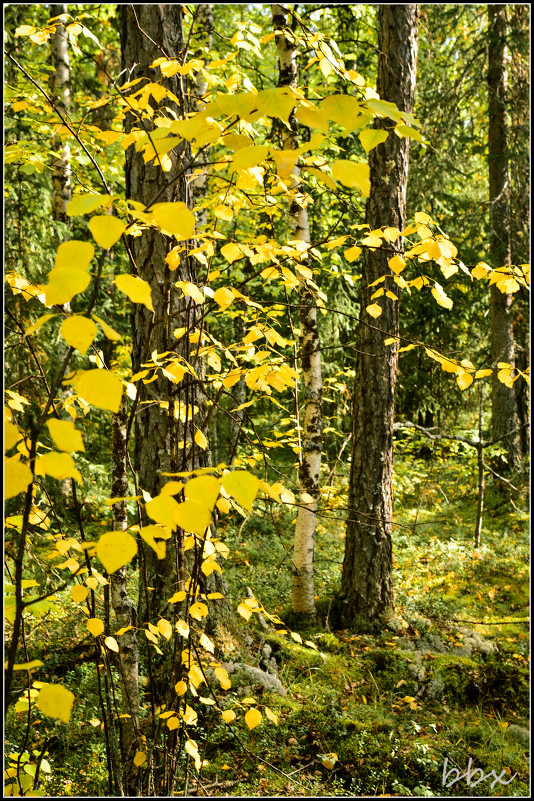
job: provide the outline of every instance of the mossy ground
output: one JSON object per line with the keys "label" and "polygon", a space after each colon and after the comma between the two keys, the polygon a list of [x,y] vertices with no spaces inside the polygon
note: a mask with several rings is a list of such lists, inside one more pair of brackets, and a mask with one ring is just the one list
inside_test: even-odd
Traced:
{"label": "mossy ground", "polygon": [[[341,515],[330,511],[330,520],[321,517],[317,534],[317,625],[298,634],[317,645],[318,652],[296,642],[288,635],[266,635],[254,621],[249,622],[249,648],[258,654],[266,641],[275,647],[279,675],[289,695],[261,698],[279,717],[278,728],[266,721],[249,733],[243,723],[239,729],[243,744],[270,764],[258,763],[235,743],[222,754],[216,746],[220,737],[227,743],[228,733],[218,724],[206,732],[212,758],[204,770],[199,784],[211,785],[209,793],[222,795],[459,796],[525,796],[529,795],[528,750],[524,735],[529,726],[528,526],[526,515],[489,490],[481,546],[473,548],[476,501],[473,473],[454,458],[429,465],[419,460],[403,461],[396,477],[396,525],[394,535],[395,580],[397,615],[390,629],[375,637],[328,629],[328,612],[342,562],[344,529]],[[267,610],[279,614],[290,627],[292,517],[268,507],[248,519],[239,532],[228,531],[227,540],[231,548],[230,589],[237,602],[244,597],[244,588],[249,585]],[[469,762],[489,777],[470,787],[465,777]],[[444,785],[444,761],[462,777],[449,787]],[[512,736],[518,726],[523,739]],[[343,497],[330,499],[343,505]]]}

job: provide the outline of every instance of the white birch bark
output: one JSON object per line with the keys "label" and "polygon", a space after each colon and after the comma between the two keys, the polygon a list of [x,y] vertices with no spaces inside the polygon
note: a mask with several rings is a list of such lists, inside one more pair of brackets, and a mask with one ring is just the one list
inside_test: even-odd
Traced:
{"label": "white birch bark", "polygon": [[[67,34],[64,25],[59,23],[50,38],[52,72],[50,78],[50,87],[52,95],[60,108],[68,113],[70,108],[70,67]],[[71,197],[71,180],[70,149],[67,143],[63,143],[60,136],[56,135],[52,140],[52,148],[59,154],[53,159],[52,168],[53,192],[53,218],[67,223],[66,207]],[[55,17],[67,13],[67,5],[50,5],[51,17]]]}
{"label": "white birch bark", "polygon": [[[313,617],[315,613],[314,572],[313,564],[316,517],[318,505],[322,442],[322,387],[321,358],[315,297],[302,278],[299,289],[299,323],[300,327],[299,346],[304,386],[304,412],[302,421],[299,481],[301,493],[296,524],[293,559],[294,564],[292,601],[294,612],[303,617]],[[297,87],[297,66],[294,47],[292,38],[283,32],[287,27],[287,11],[284,6],[272,4],[272,11],[278,49],[280,73],[279,85]],[[294,240],[310,243],[310,237],[306,199],[300,184],[300,171],[296,165],[292,171],[290,189],[291,193],[290,220]],[[283,130],[282,145],[284,149],[296,149],[298,145],[297,122],[293,113],[289,119],[289,128]]]}

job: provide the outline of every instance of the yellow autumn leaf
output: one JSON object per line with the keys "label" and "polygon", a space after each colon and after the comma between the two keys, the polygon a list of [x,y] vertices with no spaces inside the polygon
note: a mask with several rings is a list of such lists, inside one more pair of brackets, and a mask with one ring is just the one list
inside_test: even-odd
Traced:
{"label": "yellow autumn leaf", "polygon": [[83,483],[81,473],[76,469],[74,460],[70,454],[67,453],[51,452],[38,457],[35,462],[35,475],[48,475],[58,480],[63,480],[70,477],[75,479],[79,484]]}
{"label": "yellow autumn leaf", "polygon": [[236,717],[236,713],[232,710],[224,710],[221,715],[224,721],[228,724],[232,722]]}
{"label": "yellow autumn leaf", "polygon": [[113,637],[109,636],[105,638],[104,642],[108,649],[114,652],[118,653],[119,651],[119,647],[117,642]]}
{"label": "yellow autumn leaf", "polygon": [[366,153],[367,153],[383,142],[388,138],[388,132],[382,129],[366,129],[360,132],[359,137],[362,145]]}
{"label": "yellow autumn leaf", "polygon": [[146,755],[145,753],[141,751],[137,751],[135,755],[133,760],[133,764],[137,767],[139,767],[145,763],[146,759]]}
{"label": "yellow autumn leaf", "polygon": [[247,726],[249,730],[253,729],[261,723],[262,719],[261,713],[258,709],[252,708],[247,711],[244,718]]}
{"label": "yellow autumn leaf", "polygon": [[44,664],[41,660],[35,659],[31,661],[26,663],[16,663],[12,666],[14,671],[33,670],[38,668]]}
{"label": "yellow autumn leaf", "polygon": [[270,149],[267,145],[250,145],[240,149],[233,155],[233,168],[236,170],[248,169],[256,166],[266,159],[269,155]]}
{"label": "yellow autumn leaf", "polygon": [[180,619],[176,622],[175,627],[178,633],[186,639],[189,637],[189,632],[190,630],[188,624],[184,620]]}
{"label": "yellow autumn leaf", "polygon": [[201,449],[206,450],[208,447],[209,443],[207,439],[201,430],[197,429],[194,439],[195,442]]}
{"label": "yellow autumn leaf", "polygon": [[248,511],[252,509],[253,503],[259,488],[259,480],[252,474],[246,471],[233,471],[225,474],[222,479],[222,484],[226,492],[231,495],[234,499]]}
{"label": "yellow autumn leaf", "polygon": [[190,606],[189,612],[190,616],[196,620],[201,621],[208,613],[208,609],[207,605],[201,602],[196,602]]}
{"label": "yellow autumn leaf", "polygon": [[199,642],[202,648],[211,653],[214,653],[214,645],[212,641],[208,638],[206,634],[202,633],[200,634]]}
{"label": "yellow autumn leaf", "polygon": [[198,286],[191,282],[187,282],[179,281],[175,283],[177,287],[181,288],[185,295],[190,297],[198,304],[203,304],[205,301],[205,296]]}
{"label": "yellow autumn leaf", "polygon": [[115,373],[99,368],[90,370],[77,372],[75,376],[70,381],[74,386],[77,392],[88,404],[114,413],[118,413],[121,401],[123,389],[121,380]]}
{"label": "yellow autumn leaf", "polygon": [[71,594],[72,598],[75,603],[82,603],[86,599],[88,594],[88,590],[85,586],[78,584],[71,586]]}
{"label": "yellow autumn leaf", "polygon": [[219,666],[220,667],[215,668],[214,673],[215,676],[218,680],[222,689],[227,690],[231,688],[231,681],[229,677],[228,672],[223,667]]}
{"label": "yellow autumn leaf", "polygon": [[231,264],[235,261],[241,259],[244,255],[238,245],[234,243],[228,243],[221,248],[221,255]]}
{"label": "yellow autumn leaf", "polygon": [[223,311],[231,305],[235,299],[233,292],[228,288],[218,288],[214,293],[213,298]]}
{"label": "yellow autumn leaf", "polygon": [[28,465],[15,458],[4,458],[4,499],[8,499],[17,495],[27,490],[33,479],[32,473]]}
{"label": "yellow autumn leaf", "polygon": [[276,725],[278,725],[278,716],[267,707],[264,707],[264,711],[267,718]]}
{"label": "yellow autumn leaf", "polygon": [[165,542],[156,540],[156,537],[164,537],[170,536],[170,531],[168,528],[157,525],[149,525],[139,529],[139,534],[145,543],[146,542],[155,552],[159,560],[165,558],[166,550],[166,546]]}
{"label": "yellow autumn leaf", "polygon": [[187,500],[180,504],[177,504],[177,508],[174,515],[174,520],[183,530],[197,534],[201,536],[205,533],[207,527],[211,524],[212,520],[211,513],[205,506],[191,500]]}
{"label": "yellow autumn leaf", "polygon": [[89,267],[90,263],[94,256],[94,246],[90,243],[80,240],[70,240],[60,244],[57,250],[55,260],[55,269],[60,269],[65,268],[74,271],[86,271]]}
{"label": "yellow autumn leaf", "polygon": [[155,204],[150,210],[151,215],[163,233],[174,236],[177,240],[185,240],[190,239],[194,236],[195,223],[195,219],[193,214],[183,202],[166,203]]}
{"label": "yellow autumn leaf", "polygon": [[111,201],[111,197],[107,194],[103,195],[99,194],[83,194],[79,195],[75,195],[67,204],[66,209],[66,214],[69,216],[77,216],[93,212],[106,203]]}
{"label": "yellow autumn leaf", "polygon": [[123,292],[132,302],[142,304],[151,311],[153,311],[151,286],[147,282],[137,276],[126,274],[115,275],[114,282],[121,292]]}
{"label": "yellow autumn leaf", "polygon": [[195,767],[197,771],[200,771],[201,766],[201,762],[198,751],[198,747],[194,740],[187,740],[184,747],[186,752],[192,757],[195,763]]}
{"label": "yellow autumn leaf", "polygon": [[214,507],[220,491],[220,480],[211,475],[206,475],[193,478],[186,484],[184,492],[186,499],[193,501],[205,507],[211,512]]}
{"label": "yellow autumn leaf", "polygon": [[57,314],[46,314],[39,317],[33,324],[26,328],[24,332],[27,337],[36,331],[45,323],[49,320],[57,316]]}
{"label": "yellow autumn leaf", "polygon": [[44,287],[45,301],[47,306],[60,305],[70,302],[75,295],[84,291],[89,285],[91,280],[90,276],[86,271],[79,269],[71,269],[67,267],[56,267],[48,274],[48,284]]}
{"label": "yellow autumn leaf", "polygon": [[344,257],[351,263],[357,259],[362,253],[362,249],[355,245],[343,253]]}
{"label": "yellow autumn leaf", "polygon": [[457,376],[456,380],[459,387],[462,391],[468,388],[473,382],[473,375],[467,372],[463,373],[458,375]]}
{"label": "yellow autumn leaf", "polygon": [[82,355],[86,353],[96,336],[97,332],[97,327],[94,321],[86,317],[79,315],[72,315],[64,320],[61,326],[60,331],[61,335],[70,346],[79,350]]}
{"label": "yellow autumn leaf", "polygon": [[122,236],[126,228],[125,223],[118,218],[110,215],[99,215],[91,218],[89,222],[89,228],[94,239],[102,248],[106,250],[112,247]]}
{"label": "yellow autumn leaf", "polygon": [[167,726],[171,731],[180,727],[180,720],[179,718],[175,716],[176,717],[171,717],[167,722]]}
{"label": "yellow autumn leaf", "polygon": [[37,697],[36,705],[41,712],[50,717],[59,719],[63,722],[68,723],[70,719],[75,696],[71,691],[61,685],[43,684]]}
{"label": "yellow autumn leaf", "polygon": [[59,450],[70,452],[84,452],[85,450],[81,433],[74,425],[72,421],[59,420],[52,418],[47,421],[47,426],[54,443]]}
{"label": "yellow autumn leaf", "polygon": [[374,303],[366,307],[366,311],[374,318],[375,318],[379,317],[382,313],[382,309],[378,304]]}
{"label": "yellow autumn leaf", "polygon": [[474,378],[477,379],[491,375],[493,371],[490,369],[483,369],[476,371]]}
{"label": "yellow autumn leaf", "polygon": [[121,568],[133,559],[137,552],[137,544],[135,539],[131,535],[124,531],[107,532],[100,537],[96,547],[96,554],[104,566],[108,574],[112,574]]}
{"label": "yellow autumn leaf", "polygon": [[160,494],[145,504],[145,510],[148,516],[154,521],[171,529],[176,528],[175,515],[179,505],[175,499],[171,495],[165,494]]}
{"label": "yellow autumn leaf", "polygon": [[95,321],[100,325],[105,336],[109,339],[113,341],[119,341],[123,337],[114,329],[97,315],[93,313],[92,316]]}
{"label": "yellow autumn leaf", "polygon": [[332,166],[332,174],[334,178],[345,186],[358,189],[364,197],[369,197],[370,191],[370,169],[368,164],[364,163],[358,163],[346,160],[336,160]]}
{"label": "yellow autumn leaf", "polygon": [[87,627],[90,632],[95,638],[101,635],[104,631],[104,625],[103,621],[97,618],[90,618],[86,623]]}
{"label": "yellow autumn leaf", "polygon": [[166,640],[170,640],[172,636],[173,632],[173,627],[171,623],[165,619],[161,618],[157,622],[157,627],[160,632]]}
{"label": "yellow autumn leaf", "polygon": [[395,275],[399,275],[404,269],[406,265],[405,261],[400,255],[396,255],[389,259],[388,264],[390,268]]}
{"label": "yellow autumn leaf", "polygon": [[446,295],[442,287],[435,281],[434,287],[430,290],[433,296],[439,305],[449,310],[453,307],[453,301]]}
{"label": "yellow autumn leaf", "polygon": [[250,608],[243,603],[240,603],[237,608],[237,612],[247,621],[249,620],[252,614]]}

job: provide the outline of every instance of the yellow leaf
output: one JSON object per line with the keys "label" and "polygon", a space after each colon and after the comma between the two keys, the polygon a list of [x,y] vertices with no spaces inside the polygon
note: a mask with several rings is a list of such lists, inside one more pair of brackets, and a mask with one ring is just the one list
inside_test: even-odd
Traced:
{"label": "yellow leaf", "polygon": [[232,710],[226,710],[222,712],[222,717],[224,721],[228,724],[232,722],[236,717],[236,713]]}
{"label": "yellow leaf", "polygon": [[436,282],[434,286],[431,290],[431,292],[438,304],[445,308],[450,310],[453,305],[453,301],[449,298],[447,296],[440,285]]}
{"label": "yellow leaf", "polygon": [[82,603],[86,598],[88,594],[88,590],[85,586],[78,584],[71,586],[71,594],[72,598],[75,603]]}
{"label": "yellow leaf", "polygon": [[173,628],[171,623],[165,619],[162,618],[158,620],[157,627],[166,640],[170,640],[173,632]]}
{"label": "yellow leaf", "polygon": [[184,747],[186,752],[194,759],[196,770],[200,771],[201,766],[201,762],[198,751],[198,748],[195,742],[191,740],[187,740]]}
{"label": "yellow leaf", "polygon": [[119,651],[119,647],[117,642],[113,637],[109,636],[104,640],[105,645],[112,651],[118,653]]}
{"label": "yellow leaf", "polygon": [[100,325],[105,336],[109,339],[113,341],[118,341],[123,337],[119,333],[103,320],[95,314],[92,314],[93,319]]}
{"label": "yellow leaf", "polygon": [[75,697],[71,691],[61,685],[43,684],[37,697],[36,704],[40,711],[44,714],[50,717],[56,718],[66,723],[70,720],[73,704]]}
{"label": "yellow leaf", "polygon": [[404,137],[408,137],[416,140],[422,143],[423,139],[421,133],[414,129],[404,124],[397,124],[395,128],[395,132],[399,135]]}
{"label": "yellow leaf", "polygon": [[479,262],[472,271],[472,275],[475,279],[479,280],[486,277],[486,276],[492,269],[486,264],[482,262]]}
{"label": "yellow leaf", "polygon": [[66,210],[66,214],[71,217],[86,214],[96,210],[106,203],[111,201],[111,197],[109,195],[93,194],[82,194],[80,195],[76,195],[67,203]]}
{"label": "yellow leaf", "polygon": [[28,465],[24,464],[15,458],[4,458],[4,498],[7,499],[15,496],[22,492],[26,491],[28,487],[32,482],[33,478],[32,473]]}
{"label": "yellow leaf", "polygon": [[84,356],[97,334],[97,327],[93,320],[80,315],[74,315],[65,319],[61,325],[60,332],[67,343],[72,347],[76,348]]}
{"label": "yellow leaf", "polygon": [[200,645],[207,651],[214,654],[214,645],[212,641],[203,633],[200,636],[199,641]]}
{"label": "yellow leaf", "polygon": [[278,716],[274,713],[267,707],[264,707],[265,714],[268,719],[276,725],[278,725]]}
{"label": "yellow leaf", "polygon": [[195,442],[201,449],[206,450],[208,447],[209,443],[207,439],[201,430],[197,429],[194,439]]}
{"label": "yellow leaf", "polygon": [[406,263],[402,257],[398,255],[396,255],[389,259],[388,264],[390,268],[395,275],[399,275],[404,269],[406,265]]}
{"label": "yellow leaf", "polygon": [[187,693],[188,686],[186,682],[182,680],[180,680],[175,686],[175,691],[179,697],[180,696],[185,695],[186,691]]}
{"label": "yellow leaf", "polygon": [[476,371],[474,378],[477,379],[491,375],[493,371],[490,369],[484,369]]}
{"label": "yellow leaf", "polygon": [[237,612],[247,621],[249,620],[252,614],[250,608],[243,603],[240,603],[237,608]]}
{"label": "yellow leaf", "polygon": [[214,507],[220,491],[220,481],[213,476],[207,475],[197,477],[190,480],[185,487],[184,493],[186,498],[203,506],[211,512]]}
{"label": "yellow leaf", "polygon": [[180,720],[179,718],[175,716],[176,717],[172,717],[167,721],[167,725],[170,731],[179,728],[180,724]]}
{"label": "yellow leaf", "polygon": [[222,479],[222,484],[226,492],[234,497],[234,499],[248,511],[252,509],[253,503],[259,488],[259,480],[253,475],[246,471],[233,471],[225,474]]}
{"label": "yellow leaf", "polygon": [[146,762],[146,754],[141,751],[137,751],[135,755],[133,760],[133,764],[137,767],[139,767]]}
{"label": "yellow leaf", "polygon": [[229,243],[221,248],[221,255],[231,264],[235,261],[241,259],[244,255],[236,243]]}
{"label": "yellow leaf", "polygon": [[165,558],[166,550],[166,543],[155,540],[156,536],[160,538],[170,536],[170,532],[168,528],[157,525],[148,525],[140,529],[139,533],[141,537],[156,553],[158,559],[162,559]]}
{"label": "yellow leaf", "polygon": [[240,149],[233,155],[233,166],[235,170],[248,169],[257,165],[264,161],[269,156],[270,148],[265,145],[251,145]]}
{"label": "yellow leaf", "polygon": [[356,98],[350,95],[340,94],[334,94],[326,96],[321,103],[321,111],[330,119],[348,129],[353,130],[352,126],[357,118],[361,115],[361,107]]}
{"label": "yellow leaf", "polygon": [[150,212],[154,220],[164,233],[174,236],[177,240],[186,240],[192,238],[194,234],[195,223],[195,219],[192,213],[183,202],[167,203],[158,203],[151,208]]}
{"label": "yellow leaf", "polygon": [[91,618],[86,623],[87,627],[90,632],[95,638],[101,635],[104,631],[104,625],[103,621],[97,618]]}
{"label": "yellow leaf", "polygon": [[351,248],[345,251],[344,252],[344,256],[348,261],[352,263],[354,261],[360,256],[362,252],[361,248],[355,245]]}
{"label": "yellow leaf", "polygon": [[362,163],[358,163],[346,160],[336,160],[332,166],[332,174],[334,178],[345,186],[358,189],[364,197],[369,197],[370,191],[370,169],[368,164]]}
{"label": "yellow leaf", "polygon": [[249,730],[253,729],[261,723],[262,719],[261,713],[258,709],[252,708],[247,711],[244,718]]}
{"label": "yellow leaf", "polygon": [[360,132],[359,137],[362,145],[366,153],[367,153],[374,148],[387,139],[389,135],[387,131],[380,129],[366,129]]}
{"label": "yellow leaf", "polygon": [[180,504],[177,504],[177,508],[174,515],[175,522],[184,530],[190,532],[195,533],[201,536],[205,533],[207,527],[211,524],[212,520],[210,511],[204,506],[194,501],[187,500]]}
{"label": "yellow leaf", "polygon": [[85,451],[81,432],[75,428],[74,423],[70,421],[59,420],[52,418],[47,421],[48,429],[56,447],[63,451],[70,452]]}
{"label": "yellow leaf", "polygon": [[45,323],[52,318],[58,316],[55,314],[46,314],[41,316],[30,326],[26,328],[24,332],[27,337],[36,331]]}
{"label": "yellow leaf", "polygon": [[153,499],[147,502],[145,506],[145,511],[149,517],[158,523],[172,529],[176,528],[176,523],[175,516],[179,505],[173,497],[167,494],[160,494]]}
{"label": "yellow leaf", "polygon": [[213,298],[223,311],[231,305],[235,299],[233,292],[228,288],[218,288],[214,293]]}
{"label": "yellow leaf", "polygon": [[319,109],[307,101],[303,105],[301,102],[296,111],[296,117],[302,124],[310,128],[319,128],[323,130],[326,135],[329,131],[328,119],[327,115],[323,109]]}
{"label": "yellow leaf", "polygon": [[178,603],[183,602],[187,596],[187,591],[183,590],[173,594],[173,595],[169,601],[169,603]]}
{"label": "yellow leaf", "polygon": [[126,228],[125,223],[118,218],[110,215],[102,215],[92,217],[89,222],[89,228],[94,239],[102,248],[106,250],[110,248],[120,239]]}
{"label": "yellow leaf", "polygon": [[215,668],[214,672],[215,676],[218,680],[222,689],[226,690],[230,689],[231,685],[231,681],[227,672],[225,668],[219,666],[219,667]]}
{"label": "yellow leaf", "polygon": [[93,591],[97,589],[98,585],[98,581],[95,577],[91,576],[86,579],[86,585]]}
{"label": "yellow leaf", "polygon": [[91,279],[89,274],[83,270],[79,269],[73,269],[66,267],[56,267],[48,275],[49,282],[44,288],[46,306],[61,305],[70,302],[75,295],[84,291],[89,285]]}
{"label": "yellow leaf", "polygon": [[35,659],[31,661],[26,663],[19,663],[13,665],[13,671],[31,670],[36,669],[44,664],[40,659]]}
{"label": "yellow leaf", "polygon": [[101,536],[96,547],[96,554],[104,566],[108,574],[112,574],[121,568],[133,559],[137,552],[137,544],[135,539],[131,535],[124,531],[114,531],[105,533]]}
{"label": "yellow leaf", "polygon": [[464,372],[463,374],[459,374],[456,379],[459,387],[462,391],[469,387],[473,382],[473,377],[470,373]]}
{"label": "yellow leaf", "polygon": [[337,760],[337,754],[333,753],[325,755],[322,759],[323,766],[329,770],[333,769]]}
{"label": "yellow leaf", "polygon": [[366,311],[374,318],[375,318],[379,317],[382,313],[382,309],[379,305],[375,303],[370,305],[366,307]]}
{"label": "yellow leaf", "polygon": [[196,620],[200,621],[207,616],[208,612],[208,607],[203,602],[197,602],[192,604],[189,610],[190,616]]}
{"label": "yellow leaf", "polygon": [[90,405],[106,410],[118,413],[121,401],[123,388],[122,383],[118,376],[114,373],[103,369],[94,369],[85,371],[79,371],[70,382],[74,385],[79,395]]}
{"label": "yellow leaf", "polygon": [[74,461],[71,455],[67,453],[51,452],[38,457],[35,462],[35,475],[48,475],[58,480],[63,480],[70,477],[74,478],[79,484],[83,483],[80,472],[76,469]]}
{"label": "yellow leaf", "polygon": [[153,311],[151,288],[147,282],[137,276],[126,274],[120,274],[115,277],[114,282],[119,289],[133,302],[142,304],[151,311]]}
{"label": "yellow leaf", "polygon": [[203,304],[205,301],[205,296],[196,284],[189,282],[184,282],[180,281],[175,283],[177,287],[181,288],[185,295],[192,297],[194,301],[198,304]]}

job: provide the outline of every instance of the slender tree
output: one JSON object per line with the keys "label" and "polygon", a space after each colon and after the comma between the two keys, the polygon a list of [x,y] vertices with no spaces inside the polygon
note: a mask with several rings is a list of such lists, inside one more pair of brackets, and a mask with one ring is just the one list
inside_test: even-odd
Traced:
{"label": "slender tree", "polygon": [[[511,263],[510,194],[510,177],[508,137],[509,133],[507,101],[507,5],[488,5],[488,77],[489,109],[488,148],[490,216],[490,246],[494,268],[500,268]],[[502,292],[494,283],[491,287],[491,350],[493,371],[492,380],[492,433],[494,438],[513,432],[502,441],[507,453],[507,463],[500,463],[500,471],[520,466],[521,460],[521,444],[515,390],[498,380],[496,366],[502,362],[515,366],[515,346],[513,328],[512,295]]]}
{"label": "slender tree", "polygon": [[[301,437],[301,452],[299,456],[299,485],[304,497],[300,498],[295,531],[293,562],[293,611],[304,618],[312,618],[315,614],[313,557],[317,510],[319,497],[322,444],[322,381],[320,344],[317,317],[316,297],[301,274],[299,288],[299,345],[302,369],[304,410]],[[295,41],[287,27],[287,9],[281,5],[273,5],[272,10],[279,60],[279,86],[297,87],[298,75]],[[294,166],[291,175],[290,223],[293,239],[309,244],[310,236],[306,197],[301,184],[299,168]],[[282,128],[282,149],[291,150],[298,148],[298,124],[293,111],[289,118],[289,128]]]}
{"label": "slender tree", "polygon": [[[62,110],[68,114],[70,110],[71,81],[67,34],[64,25],[61,23],[56,25],[55,31],[50,37],[50,47],[52,71],[50,75],[50,91],[56,102]],[[71,198],[71,177],[70,148],[68,142],[63,142],[60,136],[56,134],[52,141],[52,147],[56,154],[53,159],[52,168],[53,191],[52,198],[53,215],[54,219],[64,222],[69,222],[66,212],[67,204]],[[67,14],[68,8],[67,4],[57,4],[49,6],[52,18]]]}
{"label": "slender tree", "polygon": [[[394,612],[391,533],[394,401],[398,362],[396,346],[384,345],[384,340],[398,334],[398,301],[384,295],[383,312],[375,325],[364,312],[377,288],[371,285],[378,277],[392,275],[388,265],[391,254],[379,249],[365,251],[362,279],[362,308],[358,334],[353,413],[352,457],[349,493],[349,507],[341,588],[336,608],[341,624],[364,631],[379,628]],[[379,5],[378,14],[379,36],[379,55],[377,91],[382,99],[395,102],[401,111],[411,112],[413,108],[417,58],[417,27],[418,5]],[[409,141],[390,134],[386,141],[371,151],[369,157],[371,189],[366,211],[366,221],[372,230],[385,226],[396,227],[400,231],[404,228],[409,155]],[[392,125],[387,119],[377,119],[374,127],[387,129]],[[396,285],[388,277],[385,287],[394,291]],[[399,238],[396,249],[402,253],[402,244]]]}

